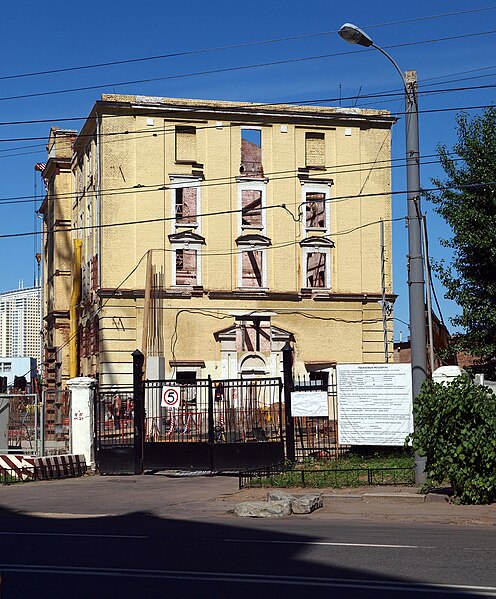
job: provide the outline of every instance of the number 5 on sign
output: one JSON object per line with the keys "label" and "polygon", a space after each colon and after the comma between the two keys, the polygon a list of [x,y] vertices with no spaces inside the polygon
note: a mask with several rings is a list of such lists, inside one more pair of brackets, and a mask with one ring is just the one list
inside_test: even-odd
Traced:
{"label": "number 5 on sign", "polygon": [[161,406],[164,407],[175,408],[179,408],[180,402],[180,387],[168,387],[164,386],[162,389],[162,395]]}

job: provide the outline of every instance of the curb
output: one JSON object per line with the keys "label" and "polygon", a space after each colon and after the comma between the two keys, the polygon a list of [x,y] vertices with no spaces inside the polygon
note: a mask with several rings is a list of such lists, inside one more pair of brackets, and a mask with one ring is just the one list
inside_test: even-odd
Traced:
{"label": "curb", "polygon": [[325,493],[321,495],[325,501],[331,500],[332,502],[337,501],[363,501],[371,503],[381,503],[385,502],[390,503],[445,503],[449,501],[448,495],[440,494],[391,493],[374,493],[352,494],[345,494]]}

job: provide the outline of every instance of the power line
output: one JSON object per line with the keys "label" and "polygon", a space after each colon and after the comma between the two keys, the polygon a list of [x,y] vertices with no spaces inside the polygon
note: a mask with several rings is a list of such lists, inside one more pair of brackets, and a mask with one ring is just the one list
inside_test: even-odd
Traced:
{"label": "power line", "polygon": [[[216,74],[280,65],[299,63],[352,54],[356,54],[357,50],[335,53],[331,53],[307,57],[300,57],[289,59],[229,67],[166,76],[116,82],[74,88],[70,88],[10,96],[0,97],[0,101],[16,100],[36,97],[40,97],[100,89],[104,88],[138,84]],[[444,42],[495,34],[496,30],[490,30],[490,31],[478,32],[432,39],[409,42],[384,46],[384,49],[389,49],[400,48],[424,44]],[[361,52],[369,52],[373,50],[366,49]]]}
{"label": "power line", "polygon": [[[179,51],[158,55],[119,60],[67,67],[24,73],[0,76],[0,80],[10,80],[45,75],[62,73],[106,67],[127,64],[137,63],[201,54],[269,44],[333,35],[337,33],[337,30],[325,31],[271,39],[246,42],[215,47],[204,48],[195,50]],[[423,21],[495,10],[496,6],[487,7],[420,17],[377,24],[365,25],[364,27],[368,29]]]}
{"label": "power line", "polygon": [[[108,223],[97,225],[90,225],[47,230],[43,232],[39,231],[8,234],[4,234],[0,235],[0,239],[5,239],[25,237],[44,234],[66,233],[74,231],[80,231],[100,229],[171,221],[178,220],[174,215],[170,217],[161,217],[131,221],[127,221],[116,223]],[[352,199],[357,199],[406,194],[408,190],[401,190],[399,191],[391,191],[341,196],[333,198],[327,198],[323,201],[332,203]],[[448,189],[463,189],[496,186],[496,181],[461,185],[445,185],[441,187],[428,188],[421,190],[424,192],[431,192],[442,191]],[[234,209],[205,213],[196,215],[197,218],[204,218],[214,216],[233,214],[241,214],[243,209]],[[283,209],[287,211],[286,203],[262,207],[261,210]]]}
{"label": "power line", "polygon": [[[405,157],[390,159],[329,166],[325,166],[326,175],[337,175],[391,168],[404,167]],[[87,195],[92,197],[96,196],[100,197],[118,195],[124,195],[157,191],[168,191],[176,188],[175,186],[167,185],[161,182],[147,185],[139,184],[130,186],[101,189],[94,192],[90,191]],[[205,182],[198,182],[197,187],[202,189],[222,185],[238,185],[237,176],[230,176],[210,179]],[[282,180],[293,177],[297,174],[302,174],[298,168],[264,173],[264,177],[272,177],[272,181]],[[24,203],[33,199],[44,200],[38,196],[27,195],[29,196],[20,196],[0,198],[0,205],[5,204]],[[76,192],[69,192],[65,193],[54,194],[46,198],[48,202],[71,198],[76,199]],[[437,154],[426,154],[419,157],[423,165],[438,163],[440,160],[426,161],[426,158],[437,158]],[[288,177],[273,177],[276,175],[291,175]],[[453,151],[448,155],[457,155]],[[332,169],[348,169],[338,171]],[[347,167],[360,167],[353,169]],[[374,166],[381,164],[385,166]]]}
{"label": "power line", "polygon": [[[173,134],[175,134],[175,125],[169,128],[155,128],[139,129],[135,131],[125,130],[98,134],[101,137],[111,137],[124,136],[128,139],[136,140],[145,137]],[[468,110],[489,108],[493,104],[486,104],[484,105],[466,106],[448,107],[436,109],[427,109],[419,110],[418,113],[445,112],[460,110]],[[450,88],[438,90],[429,90],[421,93],[427,95],[431,95],[435,93],[444,93],[480,89],[495,88],[496,84],[491,85],[479,86],[469,86],[462,88]],[[43,140],[47,140],[46,136],[35,136],[19,138],[8,138],[0,139],[0,143]],[[337,109],[335,113],[329,113],[329,117],[341,117],[352,116],[361,113],[352,113],[345,107]],[[314,100],[300,101],[300,104],[307,103],[323,102],[334,101],[334,99],[320,99]],[[282,104],[251,104],[246,106],[260,107],[258,106],[284,106],[289,104],[284,103]],[[206,125],[202,126],[197,126],[195,130],[213,129],[217,128],[217,125]],[[81,134],[77,135],[78,139],[89,138],[95,138],[95,133],[90,134]],[[230,123],[223,126],[226,127],[241,127],[239,123]],[[395,112],[395,116],[388,117],[393,119],[397,116],[402,116],[406,112]],[[371,97],[385,97],[385,94],[376,95],[362,96],[362,98]],[[387,95],[400,96],[399,92]],[[123,139],[118,139],[116,143],[122,143]],[[131,114],[125,116],[144,116]],[[114,116],[116,115],[105,115],[105,118]],[[379,115],[377,116],[383,116],[387,118],[388,115]],[[112,141],[106,141],[107,144]]]}

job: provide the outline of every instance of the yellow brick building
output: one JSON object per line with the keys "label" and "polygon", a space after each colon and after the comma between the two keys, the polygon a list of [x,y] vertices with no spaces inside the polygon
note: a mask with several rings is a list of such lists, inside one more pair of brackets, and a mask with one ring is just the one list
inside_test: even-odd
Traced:
{"label": "yellow brick building", "polygon": [[[293,343],[296,373],[332,373],[336,362],[384,362],[384,340],[381,307],[381,263],[380,220],[384,220],[387,298],[392,301],[390,133],[394,120],[387,111],[308,106],[276,105],[104,94],[95,104],[72,148],[72,236],[82,241],[81,292],[77,308],[78,374],[98,377],[103,384],[131,383],[133,350],[140,349],[147,355],[148,376],[184,379],[274,375],[281,374],[281,350],[286,341]],[[45,255],[47,273],[55,256]]]}

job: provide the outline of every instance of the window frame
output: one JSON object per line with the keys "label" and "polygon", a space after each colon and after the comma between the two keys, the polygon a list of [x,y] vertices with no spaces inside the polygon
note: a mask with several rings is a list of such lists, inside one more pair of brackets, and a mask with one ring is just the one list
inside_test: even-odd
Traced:
{"label": "window frame", "polygon": [[[315,292],[331,290],[331,248],[315,244],[317,245],[307,245],[302,248],[303,252],[302,253],[303,264],[302,273],[303,277],[302,282],[302,289],[310,289]],[[324,254],[326,258],[325,271],[325,285],[322,287],[308,287],[308,255],[313,253],[319,253]]]}
{"label": "window frame", "polygon": [[[256,231],[263,235],[266,230],[267,225],[266,218],[266,199],[267,179],[262,180],[250,178],[242,181],[238,181],[238,207],[239,211],[238,226],[239,232],[241,236],[245,231]],[[243,225],[243,215],[242,211],[243,207],[242,202],[243,191],[261,191],[261,226],[247,225]]]}
{"label": "window frame", "polygon": [[[183,288],[188,288],[200,286],[202,285],[201,280],[201,257],[199,249],[200,245],[188,243],[174,243],[172,255],[172,287]],[[177,272],[176,263],[178,250],[188,250],[196,252],[196,282],[191,284],[183,284],[177,282]]]}
{"label": "window frame", "polygon": [[[242,290],[249,291],[268,290],[267,281],[267,251],[266,253],[267,246],[258,244],[254,245],[247,244],[247,245],[239,245],[238,266],[238,288]],[[246,252],[251,252],[253,251],[260,251],[262,259],[262,277],[261,286],[255,287],[243,285],[243,254]]]}
{"label": "window frame", "polygon": [[[302,193],[302,212],[303,214],[302,218],[304,226],[304,232],[322,232],[326,234],[330,234],[330,189],[332,185],[332,182],[328,182],[316,183],[318,182],[301,181]],[[324,196],[325,227],[308,227],[306,217],[307,200],[306,197],[308,193],[317,193],[325,195]]]}
{"label": "window frame", "polygon": [[[201,231],[200,220],[197,215],[200,213],[201,199],[201,184],[202,178],[197,176],[170,176],[170,196],[172,223],[172,230],[175,231],[182,229],[193,229],[197,232]],[[188,223],[179,221],[176,217],[176,190],[179,189],[192,188],[196,188],[196,221]]]}

